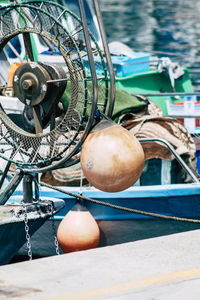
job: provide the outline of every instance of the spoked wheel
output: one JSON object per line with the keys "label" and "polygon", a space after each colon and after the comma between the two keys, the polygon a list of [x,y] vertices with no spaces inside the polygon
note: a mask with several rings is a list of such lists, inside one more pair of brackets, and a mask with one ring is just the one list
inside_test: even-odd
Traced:
{"label": "spoked wheel", "polygon": [[52,2],[46,1],[34,1],[23,4],[14,4],[0,8],[0,46],[1,56],[6,57],[10,66],[5,77],[1,82],[0,129],[0,157],[12,163],[27,172],[43,172],[53,169],[70,160],[79,150],[83,141],[100,112],[106,113],[109,108],[109,94],[108,75],[103,55],[91,33],[89,33],[92,54],[95,58],[95,64],[99,71],[97,78],[97,87],[91,75],[92,71],[90,67],[90,54],[87,50],[83,24],[79,18],[65,8]]}

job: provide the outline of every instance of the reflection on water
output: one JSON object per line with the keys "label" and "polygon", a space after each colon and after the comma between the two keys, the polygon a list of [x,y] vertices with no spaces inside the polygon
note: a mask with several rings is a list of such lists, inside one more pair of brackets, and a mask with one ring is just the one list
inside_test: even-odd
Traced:
{"label": "reflection on water", "polygon": [[137,50],[154,52],[155,51],[160,53],[164,52],[174,60],[178,61],[183,65],[188,67],[200,64],[200,0],[150,0],[146,1],[140,0],[100,0],[103,17],[107,35],[109,42],[115,40],[125,43],[132,48]]}

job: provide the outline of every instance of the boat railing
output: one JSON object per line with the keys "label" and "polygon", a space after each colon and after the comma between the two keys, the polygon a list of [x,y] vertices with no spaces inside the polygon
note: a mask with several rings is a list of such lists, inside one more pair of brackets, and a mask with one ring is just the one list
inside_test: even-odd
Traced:
{"label": "boat railing", "polygon": [[[167,101],[169,101],[169,98],[172,97],[177,100],[181,100],[182,99],[184,105],[185,100],[185,96],[187,100],[188,96],[189,98],[193,97],[193,102],[199,100],[195,100],[199,98],[200,98],[200,92],[165,92],[163,93],[142,93],[143,96],[148,97],[163,97],[167,98]],[[163,116],[167,117],[184,118],[194,118],[194,119],[199,117],[200,118],[199,104],[198,102],[195,104],[198,104],[198,108],[197,110],[195,106],[189,111],[183,106],[182,112],[180,112],[180,110],[171,111],[171,113],[170,114],[169,108],[167,108],[168,112],[167,114],[163,114]],[[132,96],[137,96],[138,94],[133,93]],[[163,100],[166,101],[166,99]]]}
{"label": "boat railing", "polygon": [[[166,92],[162,93],[142,93],[142,95],[148,97],[153,96],[151,97],[156,96],[161,96],[165,97],[167,96],[171,97],[182,96],[200,96],[200,92],[173,92],[169,93]],[[135,96],[139,94],[137,92],[137,94],[136,95],[135,93],[131,95]]]}
{"label": "boat railing", "polygon": [[153,142],[158,142],[163,143],[174,156],[178,162],[182,167],[185,171],[185,172],[189,174],[192,179],[193,182],[195,183],[199,183],[199,181],[198,177],[197,177],[192,169],[188,167],[188,166],[181,157],[175,150],[171,144],[164,139],[154,137],[156,138],[141,138],[137,139],[142,143]]}

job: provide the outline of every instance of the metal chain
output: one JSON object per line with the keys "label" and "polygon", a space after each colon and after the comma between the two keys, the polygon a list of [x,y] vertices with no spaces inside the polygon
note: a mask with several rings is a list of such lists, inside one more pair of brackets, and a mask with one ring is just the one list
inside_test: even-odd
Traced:
{"label": "metal chain", "polygon": [[54,243],[57,256],[58,255],[60,255],[59,246],[58,242],[57,237],[56,231],[55,220],[53,212],[54,212],[53,202],[51,202],[51,207],[52,223],[52,227],[54,239]]}
{"label": "metal chain", "polygon": [[22,200],[21,205],[22,203],[22,207],[24,211],[24,217],[25,229],[26,237],[27,245],[29,260],[32,260],[32,254],[31,243],[30,236],[29,232],[28,219],[27,209],[25,204]]}

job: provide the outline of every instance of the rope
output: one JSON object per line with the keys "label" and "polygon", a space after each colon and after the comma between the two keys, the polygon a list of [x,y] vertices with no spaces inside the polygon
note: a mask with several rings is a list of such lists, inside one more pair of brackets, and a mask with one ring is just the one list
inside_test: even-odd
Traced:
{"label": "rope", "polygon": [[83,172],[81,167],[81,172],[80,185],[80,190],[79,194],[82,195],[83,181]]}
{"label": "rope", "polygon": [[116,209],[138,214],[158,218],[169,220],[179,221],[184,222],[196,223],[200,224],[200,220],[196,219],[183,218],[179,217],[170,216],[154,213],[144,211],[130,208],[124,207],[118,205],[112,204],[94,199],[89,198],[82,195],[67,191],[64,190],[60,188],[47,184],[43,182],[40,182],[41,186],[44,186],[60,192],[71,196],[77,198],[77,197],[82,199],[88,201],[101,205],[102,205]]}

